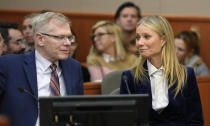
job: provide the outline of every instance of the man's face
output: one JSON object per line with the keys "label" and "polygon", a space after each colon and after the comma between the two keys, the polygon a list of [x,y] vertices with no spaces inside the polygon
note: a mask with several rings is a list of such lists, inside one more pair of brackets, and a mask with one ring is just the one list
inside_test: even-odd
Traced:
{"label": "man's face", "polygon": [[138,21],[138,14],[136,8],[132,7],[126,7],[128,8],[124,8],[121,12],[119,17],[116,21],[117,24],[126,32],[132,32],[136,30],[136,25]]}
{"label": "man's face", "polygon": [[[42,56],[49,60],[49,61],[54,62],[58,60],[64,60],[68,58],[69,54],[69,49],[71,44],[72,34],[70,30],[70,27],[68,23],[58,23],[56,19],[52,19],[49,23],[48,28],[50,29],[52,29],[47,32],[41,33],[37,33],[36,36],[38,43],[37,49]],[[67,39],[68,38],[70,39]]]}
{"label": "man's face", "polygon": [[22,33],[17,29],[9,29],[9,37],[10,39],[8,43],[8,53],[13,54],[20,54],[24,53],[25,47],[26,47],[24,43],[24,39]]}

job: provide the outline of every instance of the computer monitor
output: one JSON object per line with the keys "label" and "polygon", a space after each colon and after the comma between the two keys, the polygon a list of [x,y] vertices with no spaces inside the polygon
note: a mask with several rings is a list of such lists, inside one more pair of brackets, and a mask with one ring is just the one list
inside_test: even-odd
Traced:
{"label": "computer monitor", "polygon": [[39,98],[40,116],[40,126],[142,126],[148,123],[148,117],[149,109],[148,111],[149,98],[148,94],[137,94],[135,95],[89,95],[81,96],[83,95],[78,96],[56,97],[43,97]]}

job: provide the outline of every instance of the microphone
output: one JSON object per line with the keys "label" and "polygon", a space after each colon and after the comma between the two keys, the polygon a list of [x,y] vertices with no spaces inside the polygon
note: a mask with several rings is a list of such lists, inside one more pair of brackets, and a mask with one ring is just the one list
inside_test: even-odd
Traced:
{"label": "microphone", "polygon": [[18,90],[22,93],[26,93],[27,94],[37,101],[38,101],[38,98],[35,96],[30,92],[22,87],[18,87]]}
{"label": "microphone", "polygon": [[125,84],[128,94],[131,94],[131,92],[128,85],[128,80],[127,82],[128,79],[126,75],[123,75],[123,79],[125,82]]}

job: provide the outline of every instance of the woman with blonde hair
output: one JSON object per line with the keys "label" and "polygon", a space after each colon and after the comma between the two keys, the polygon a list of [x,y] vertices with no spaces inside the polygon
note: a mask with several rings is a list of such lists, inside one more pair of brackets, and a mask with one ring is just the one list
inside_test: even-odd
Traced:
{"label": "woman with blonde hair", "polygon": [[[194,72],[192,68],[187,68],[183,65],[179,63],[176,54],[173,32],[171,27],[168,21],[164,17],[160,16],[148,16],[140,20],[137,25],[136,36],[136,44],[139,51],[141,55],[136,65],[133,69],[129,70],[123,72],[122,76],[120,92],[122,94],[132,93],[133,94],[149,94],[150,100],[149,104],[150,126],[185,126],[192,125],[203,126],[203,118],[200,98],[197,84]],[[125,83],[125,75],[127,79]]]}
{"label": "woman with blonde hair", "polygon": [[87,58],[87,66],[91,76],[91,81],[99,81],[103,79],[104,75],[105,75],[115,70],[126,69],[130,68],[135,60],[136,60],[136,56],[130,53],[126,53],[126,52],[122,44],[124,40],[123,35],[121,28],[117,25],[113,23],[106,21],[98,21],[92,28],[91,33],[91,37],[93,44],[93,45],[90,50],[90,52]]}

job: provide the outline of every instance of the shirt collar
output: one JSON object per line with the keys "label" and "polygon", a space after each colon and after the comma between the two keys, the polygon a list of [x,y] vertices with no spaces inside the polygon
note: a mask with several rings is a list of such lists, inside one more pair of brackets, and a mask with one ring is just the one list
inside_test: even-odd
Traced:
{"label": "shirt collar", "polygon": [[108,54],[104,53],[102,55],[106,63],[108,63],[112,61],[115,61],[115,58]]}
{"label": "shirt collar", "polygon": [[153,66],[149,60],[147,60],[147,64],[148,68],[149,76],[153,75],[154,73],[161,70],[162,71],[164,69],[162,65],[158,70],[155,66]]}
{"label": "shirt collar", "polygon": [[[45,58],[36,50],[35,49],[35,54],[36,62],[39,66],[42,71],[46,71],[48,68],[49,70],[49,68],[52,63],[53,62],[51,62]],[[54,64],[57,64],[55,65],[59,66],[59,64],[57,60]]]}

